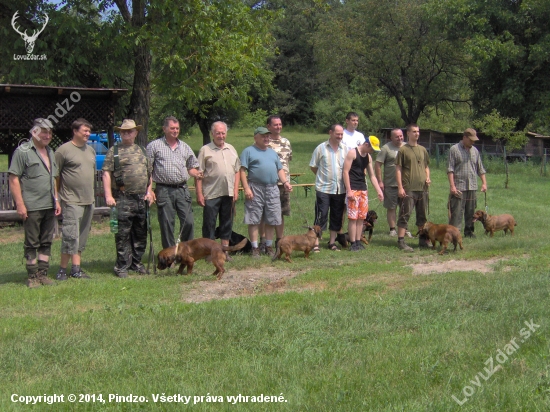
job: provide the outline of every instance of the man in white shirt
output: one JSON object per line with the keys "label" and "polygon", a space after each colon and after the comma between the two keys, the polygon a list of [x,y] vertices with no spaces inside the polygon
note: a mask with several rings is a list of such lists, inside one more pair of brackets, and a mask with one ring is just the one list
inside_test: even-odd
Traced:
{"label": "man in white shirt", "polygon": [[347,146],[348,150],[353,149],[362,144],[366,141],[364,135],[356,130],[358,126],[359,122],[359,117],[357,113],[353,112],[349,112],[346,116],[346,120],[345,121],[346,127],[344,131],[344,136],[342,142]]}

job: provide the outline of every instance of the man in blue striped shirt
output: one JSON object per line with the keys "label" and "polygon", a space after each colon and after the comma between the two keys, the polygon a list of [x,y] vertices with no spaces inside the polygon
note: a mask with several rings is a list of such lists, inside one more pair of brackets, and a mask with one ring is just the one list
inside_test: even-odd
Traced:
{"label": "man in blue striped shirt", "polygon": [[330,213],[329,231],[330,231],[329,249],[335,251],[340,250],[335,244],[336,237],[341,228],[343,215],[345,208],[346,191],[343,179],[343,170],[344,162],[348,149],[342,141],[344,133],[343,127],[339,124],[335,124],[330,127],[328,141],[321,143],[314,151],[310,163],[310,168],[316,176],[315,189],[316,189],[315,224],[326,230],[327,221]]}

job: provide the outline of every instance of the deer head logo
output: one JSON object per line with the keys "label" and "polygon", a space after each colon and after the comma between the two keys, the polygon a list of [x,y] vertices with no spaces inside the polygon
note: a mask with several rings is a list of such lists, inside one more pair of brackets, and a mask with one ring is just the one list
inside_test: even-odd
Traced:
{"label": "deer head logo", "polygon": [[27,54],[32,54],[35,44],[35,42],[39,34],[44,30],[49,20],[48,14],[44,13],[45,19],[42,28],[39,30],[34,30],[31,36],[27,35],[26,30],[23,32],[20,31],[16,25],[16,21],[18,17],[18,10],[13,15],[11,23],[14,30],[19,34],[20,34],[25,43],[26,51],[27,49]]}

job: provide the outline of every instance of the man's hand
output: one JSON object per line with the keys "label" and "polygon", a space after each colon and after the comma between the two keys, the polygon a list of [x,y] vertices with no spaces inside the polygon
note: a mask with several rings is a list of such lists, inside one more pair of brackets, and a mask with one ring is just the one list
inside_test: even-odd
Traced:
{"label": "man's hand", "polygon": [[285,188],[286,192],[292,192],[293,190],[293,188],[289,181],[287,181],[287,183],[286,181],[284,185],[283,183],[283,187]]}
{"label": "man's hand", "polygon": [[23,202],[22,203],[17,205],[17,212],[18,214],[24,222],[26,220],[28,216],[27,213],[27,209]]}
{"label": "man's hand", "polygon": [[201,207],[205,207],[205,199],[203,194],[201,193],[197,193],[197,202]]}
{"label": "man's hand", "polygon": [[58,200],[55,200],[55,216],[57,216],[61,215],[62,209]]}
{"label": "man's hand", "polygon": [[116,202],[112,195],[106,195],[105,197],[106,205],[110,207],[116,206]]}
{"label": "man's hand", "polygon": [[482,184],[481,191],[482,192],[486,192],[487,190],[487,186],[486,184]]}
{"label": "man's hand", "polygon": [[253,193],[250,188],[246,188],[248,189],[245,189],[245,198],[248,200],[252,200],[254,196]]}
{"label": "man's hand", "polygon": [[149,206],[156,201],[156,197],[154,193],[155,192],[150,191],[145,194],[144,199],[145,200],[149,202]]}
{"label": "man's hand", "polygon": [[379,186],[382,191],[384,191],[384,183],[380,180],[378,180]]}
{"label": "man's hand", "polygon": [[377,193],[378,197],[378,199],[381,203],[384,199],[384,195],[382,189]]}
{"label": "man's hand", "polygon": [[204,176],[203,177],[203,172],[197,169],[189,169],[188,172],[190,176],[196,179],[201,180]]}
{"label": "man's hand", "polygon": [[406,193],[404,189],[405,188],[398,188],[398,197],[403,198],[407,197],[406,196]]}

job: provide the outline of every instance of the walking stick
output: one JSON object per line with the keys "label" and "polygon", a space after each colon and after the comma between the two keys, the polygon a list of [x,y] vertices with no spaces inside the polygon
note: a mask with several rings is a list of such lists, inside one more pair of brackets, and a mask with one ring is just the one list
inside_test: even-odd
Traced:
{"label": "walking stick", "polygon": [[151,261],[153,262],[153,269],[155,276],[156,274],[156,269],[155,258],[153,240],[152,230],[150,216],[150,206],[147,200],[146,203],[146,212],[147,224],[149,235],[149,257],[147,267],[147,271],[149,272]]}

